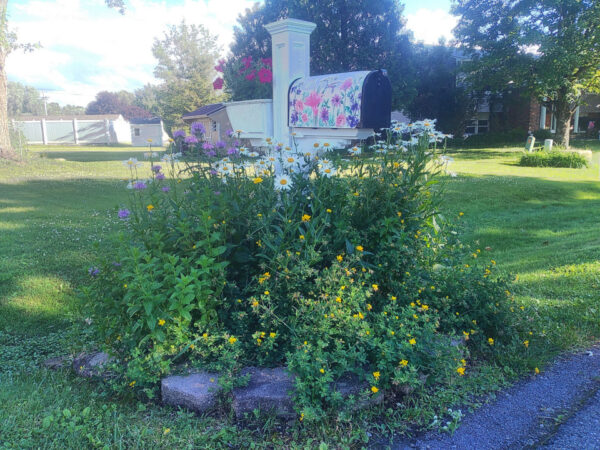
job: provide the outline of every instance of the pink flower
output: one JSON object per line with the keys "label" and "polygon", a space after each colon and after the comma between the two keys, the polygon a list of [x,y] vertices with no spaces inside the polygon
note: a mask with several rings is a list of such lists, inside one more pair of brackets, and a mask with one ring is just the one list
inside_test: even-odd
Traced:
{"label": "pink flower", "polygon": [[304,122],[308,122],[308,117],[306,113],[303,113],[301,117],[302,121]]}
{"label": "pink flower", "polygon": [[351,87],[353,83],[352,79],[350,78],[349,78],[345,80],[341,86],[341,89],[345,91]]}
{"label": "pink flower", "polygon": [[217,65],[213,68],[218,72],[223,73],[224,69],[225,59],[219,59],[218,61],[218,65]]}
{"label": "pink flower", "polygon": [[268,67],[272,67],[272,59],[270,58],[261,58],[261,62],[266,66]]}
{"label": "pink flower", "polygon": [[296,100],[295,103],[295,108],[298,113],[302,112],[304,108],[304,105],[302,101],[300,100]]}
{"label": "pink flower", "polygon": [[346,123],[346,118],[344,114],[339,114],[336,119],[336,126],[341,127],[345,125]]}
{"label": "pink flower", "polygon": [[252,56],[247,56],[243,58],[242,57],[242,62],[244,65],[244,69],[248,69],[252,63],[252,60],[253,62]]}
{"label": "pink flower", "polygon": [[223,78],[219,77],[213,81],[213,86],[214,90],[218,90],[223,88],[224,81]]}
{"label": "pink flower", "polygon": [[312,91],[309,95],[305,100],[305,105],[311,107],[313,111],[313,115],[315,116],[317,115],[318,107],[322,99],[322,98],[316,91]]}
{"label": "pink flower", "polygon": [[252,81],[255,78],[256,74],[256,73],[253,69],[252,72],[249,73],[245,76],[246,80]]}
{"label": "pink flower", "polygon": [[258,72],[259,80],[262,83],[268,83],[272,82],[272,72],[270,69],[262,67]]}

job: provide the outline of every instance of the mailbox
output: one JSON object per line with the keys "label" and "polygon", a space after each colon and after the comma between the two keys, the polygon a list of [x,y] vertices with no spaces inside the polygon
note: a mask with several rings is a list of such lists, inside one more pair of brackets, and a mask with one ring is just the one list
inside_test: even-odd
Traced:
{"label": "mailbox", "polygon": [[392,89],[389,79],[385,70],[351,72],[298,78],[291,83],[288,92],[288,126],[294,128],[360,129],[373,129],[386,128],[390,127]]}

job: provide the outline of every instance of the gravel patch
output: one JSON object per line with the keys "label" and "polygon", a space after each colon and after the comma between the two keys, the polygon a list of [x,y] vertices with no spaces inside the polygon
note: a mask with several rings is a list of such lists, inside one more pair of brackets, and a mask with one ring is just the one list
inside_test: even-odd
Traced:
{"label": "gravel patch", "polygon": [[563,450],[600,449],[600,391],[598,391],[583,408],[567,420],[564,424],[559,427],[555,436],[545,445],[541,447],[542,449]]}
{"label": "gravel patch", "polygon": [[[505,391],[498,393],[494,401],[465,416],[458,430],[452,435],[436,433],[428,433],[414,440],[394,442],[391,448],[398,449],[494,449],[521,448],[535,445],[546,435],[554,431],[552,419],[560,414],[573,408],[592,390],[598,385],[594,378],[600,377],[600,344],[586,351],[561,358],[540,375],[524,379]],[[593,407],[588,416],[584,416],[592,424],[595,417]],[[579,446],[578,448],[600,448],[597,441],[594,447]],[[596,425],[595,435],[598,436],[600,428]],[[577,423],[583,424],[583,420]]]}

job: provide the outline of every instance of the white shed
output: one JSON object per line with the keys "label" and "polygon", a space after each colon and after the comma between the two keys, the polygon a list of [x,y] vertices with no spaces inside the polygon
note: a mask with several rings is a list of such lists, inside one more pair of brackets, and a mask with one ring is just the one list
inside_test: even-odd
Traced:
{"label": "white shed", "polygon": [[164,129],[162,120],[158,117],[148,119],[144,118],[134,118],[130,120],[131,132],[131,141],[133,146],[139,146],[141,147],[149,145],[149,139],[153,140],[151,145],[161,147],[167,145],[169,137]]}

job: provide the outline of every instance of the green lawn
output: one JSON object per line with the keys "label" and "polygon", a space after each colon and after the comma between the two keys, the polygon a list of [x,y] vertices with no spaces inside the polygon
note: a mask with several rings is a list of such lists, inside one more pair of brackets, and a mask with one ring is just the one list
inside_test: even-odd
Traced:
{"label": "green lawn", "polygon": [[[39,366],[48,357],[76,351],[85,345],[85,326],[73,291],[84,282],[95,255],[111,245],[108,237],[118,229],[117,207],[126,203],[128,194],[123,180],[129,172],[120,162],[133,155],[141,159],[148,149],[95,147],[34,147],[25,165],[0,161],[0,405],[0,447],[17,448],[160,447],[164,448],[242,446],[316,446],[321,438],[312,442],[299,426],[287,434],[274,424],[258,422],[239,428],[229,417],[203,418],[135,400],[114,398],[98,383],[76,378],[67,371],[51,372]],[[460,224],[465,240],[483,251],[480,259],[496,259],[500,270],[514,278],[517,300],[532,314],[529,358],[540,367],[558,352],[590,344],[600,337],[600,180],[598,165],[600,144],[591,141],[574,143],[594,150],[594,164],[587,169],[525,168],[516,165],[520,149],[451,150],[454,160],[449,169],[458,175],[446,178],[443,214]],[[335,445],[355,445],[367,436],[359,423],[354,430],[312,430],[310,434],[322,437]],[[479,377],[465,382],[465,389],[480,380],[487,383],[481,389],[495,388],[503,379],[489,375],[497,369],[482,367]]]}

